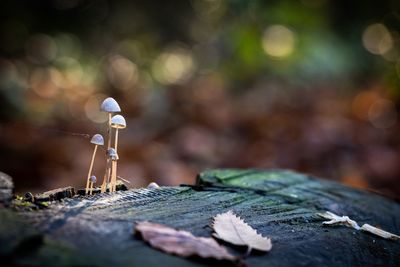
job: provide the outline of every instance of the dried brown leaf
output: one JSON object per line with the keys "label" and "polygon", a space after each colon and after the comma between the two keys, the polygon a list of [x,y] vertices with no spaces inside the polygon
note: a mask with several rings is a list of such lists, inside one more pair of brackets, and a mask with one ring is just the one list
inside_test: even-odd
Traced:
{"label": "dried brown leaf", "polygon": [[242,245],[248,247],[248,254],[251,249],[256,249],[262,251],[267,251],[271,250],[272,246],[271,239],[264,237],[249,225],[242,219],[234,214],[232,211],[228,211],[228,212],[216,215],[214,218],[213,224],[212,226],[215,232],[213,235],[217,238],[225,241],[235,245]]}
{"label": "dried brown leaf", "polygon": [[186,231],[180,230],[176,230],[167,226],[146,221],[142,221],[136,223],[135,231],[140,233],[144,240],[148,242],[153,247],[168,253],[184,257],[187,257],[196,255],[205,258],[212,258],[222,260],[236,261],[237,258],[228,252],[226,248],[220,245],[212,238],[197,237]]}

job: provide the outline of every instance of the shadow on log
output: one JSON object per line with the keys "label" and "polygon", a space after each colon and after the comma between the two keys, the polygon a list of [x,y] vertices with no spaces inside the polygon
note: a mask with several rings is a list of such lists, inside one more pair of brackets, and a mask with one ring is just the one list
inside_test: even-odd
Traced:
{"label": "shadow on log", "polygon": [[[232,210],[243,218],[260,233],[272,239],[273,247],[269,253],[253,253],[244,260],[248,266],[400,266],[400,242],[383,239],[345,227],[324,227],[321,223],[323,219],[316,215],[317,212],[330,211],[340,215],[347,215],[361,223],[369,223],[398,234],[400,230],[400,205],[383,197],[290,171],[274,170],[269,171],[253,170],[212,170],[199,174],[196,186],[164,187],[149,189],[133,189],[112,194],[107,193],[90,196],[77,196],[50,203],[46,209],[17,212],[10,208],[0,208],[0,261],[8,266],[140,266],[220,266],[219,262],[209,260],[187,259],[169,255],[154,249],[132,235],[134,221],[146,220],[189,231],[198,236],[211,236],[212,230],[210,226],[211,220],[216,214]],[[225,244],[234,255],[241,255],[245,250]]]}

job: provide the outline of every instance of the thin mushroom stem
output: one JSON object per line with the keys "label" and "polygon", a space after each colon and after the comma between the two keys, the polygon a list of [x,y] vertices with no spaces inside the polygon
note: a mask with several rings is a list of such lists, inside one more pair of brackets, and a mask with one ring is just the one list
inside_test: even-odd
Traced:
{"label": "thin mushroom stem", "polygon": [[105,175],[104,173],[103,181],[101,187],[101,193],[102,193],[106,192],[109,174],[109,159],[107,159],[106,168]]}
{"label": "thin mushroom stem", "polygon": [[95,145],[95,146],[92,156],[90,165],[88,174],[87,179],[85,194],[87,194],[89,189],[89,182],[92,170],[95,157],[98,145]]}
{"label": "thin mushroom stem", "polygon": [[[109,149],[111,148],[112,130],[111,123],[112,115],[111,113],[107,113],[109,114],[108,121],[108,144],[107,149]],[[107,169],[107,180],[105,188],[105,191],[107,188],[107,184],[108,186],[111,178],[111,172],[110,165],[111,165],[109,161],[111,160],[107,159],[108,160]]]}
{"label": "thin mushroom stem", "polygon": [[106,190],[107,188],[107,184],[109,188],[109,192],[111,192],[111,186],[110,182],[111,184],[112,168],[112,162],[109,158],[107,166],[108,170],[107,181],[106,186]]}
{"label": "thin mushroom stem", "polygon": [[103,193],[107,191],[107,186],[109,185],[111,172],[110,166],[111,162],[109,158],[107,158],[106,167],[106,171],[103,180],[103,182],[101,186],[101,193]]}
{"label": "thin mushroom stem", "polygon": [[109,161],[107,158],[106,168],[105,175],[104,173],[103,181],[101,187],[101,193],[107,192],[106,191],[107,186],[107,182],[108,174],[107,176],[108,170]]}
{"label": "thin mushroom stem", "polygon": [[108,150],[111,146],[111,129],[112,131],[111,125],[111,121],[112,117],[111,113],[108,113],[109,117],[108,115],[108,144],[107,148]]}
{"label": "thin mushroom stem", "polygon": [[117,175],[117,160],[115,163],[115,169],[114,180],[114,184],[113,187],[114,185],[113,191],[115,192],[116,191],[116,187]]}
{"label": "thin mushroom stem", "polygon": [[93,182],[90,182],[90,186],[89,195],[92,195],[93,189]]}
{"label": "thin mushroom stem", "polygon": [[[105,173],[103,178],[103,182],[101,186],[101,193],[102,193],[106,192],[108,183],[109,183],[111,173],[110,172],[110,161],[108,157],[107,160]],[[111,146],[111,132],[112,128],[111,127],[111,120],[112,116],[111,113],[108,113],[108,131],[107,129],[108,136],[107,151]]]}
{"label": "thin mushroom stem", "polygon": [[112,176],[110,186],[110,192],[115,192],[116,190],[116,182],[117,172],[116,174],[117,170],[117,161],[112,161]]}
{"label": "thin mushroom stem", "polygon": [[115,151],[117,152],[118,144],[118,131],[119,133],[118,128],[116,128],[115,137],[115,144],[114,142],[115,147]]}
{"label": "thin mushroom stem", "polygon": [[112,190],[112,178],[114,170],[113,169],[113,161],[110,161],[111,167],[111,179],[109,181],[109,191],[111,194]]}

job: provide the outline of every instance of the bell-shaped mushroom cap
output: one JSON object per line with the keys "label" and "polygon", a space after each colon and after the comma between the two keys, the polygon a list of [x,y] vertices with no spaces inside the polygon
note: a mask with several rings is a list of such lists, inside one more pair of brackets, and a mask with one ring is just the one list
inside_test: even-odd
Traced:
{"label": "bell-shaped mushroom cap", "polygon": [[107,156],[110,157],[111,160],[118,160],[119,158],[119,157],[115,149],[113,148],[109,148],[107,151]]}
{"label": "bell-shaped mushroom cap", "polygon": [[106,112],[110,113],[121,112],[120,106],[114,98],[108,97],[102,102],[100,110]]}
{"label": "bell-shaped mushroom cap", "polygon": [[100,146],[104,145],[104,139],[102,135],[100,134],[95,134],[92,138],[90,142],[93,144],[98,145],[102,145]]}
{"label": "bell-shaped mushroom cap", "polygon": [[152,182],[146,187],[150,189],[155,188],[159,188],[160,187],[157,183],[153,182]]}
{"label": "bell-shaped mushroom cap", "polygon": [[121,115],[116,115],[112,117],[111,122],[111,127],[119,129],[123,129],[126,128],[126,122],[123,116]]}
{"label": "bell-shaped mushroom cap", "polygon": [[95,175],[92,175],[90,178],[90,182],[95,183],[96,183],[97,179]]}
{"label": "bell-shaped mushroom cap", "polygon": [[111,118],[111,127],[118,129],[122,129],[126,128],[126,123],[125,118],[121,115],[116,115]]}

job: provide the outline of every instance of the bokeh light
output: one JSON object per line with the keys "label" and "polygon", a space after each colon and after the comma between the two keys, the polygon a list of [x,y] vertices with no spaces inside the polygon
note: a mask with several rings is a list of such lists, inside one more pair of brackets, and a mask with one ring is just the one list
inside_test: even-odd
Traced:
{"label": "bokeh light", "polygon": [[264,31],[262,39],[262,45],[265,53],[271,56],[280,58],[282,57],[286,57],[293,53],[295,46],[295,35],[293,31],[286,27],[282,25],[271,25]]}
{"label": "bokeh light", "polygon": [[79,58],[81,55],[82,51],[82,47],[81,43],[79,39],[76,35],[68,33],[61,33],[56,35],[55,36],[55,42],[57,46],[57,56],[60,57],[68,57]]}
{"label": "bokeh light", "polygon": [[87,118],[93,122],[98,123],[103,123],[107,121],[109,116],[105,113],[100,111],[100,106],[102,102],[107,96],[103,94],[95,94],[90,97],[86,102],[84,106],[85,113]]}
{"label": "bokeh light", "polygon": [[131,88],[137,83],[139,76],[137,65],[128,59],[118,55],[117,55],[110,58],[107,73],[110,83],[116,88],[124,90]]}
{"label": "bokeh light", "polygon": [[355,115],[360,119],[367,121],[369,117],[368,113],[371,107],[374,103],[380,99],[380,95],[377,92],[373,91],[364,91],[357,94],[352,103],[352,110],[354,114]]}
{"label": "bokeh light", "polygon": [[396,122],[398,117],[395,104],[391,101],[386,99],[382,99],[377,101],[372,104],[369,110],[368,114],[369,120],[374,126],[375,127],[381,129],[386,129],[392,127]]}
{"label": "bokeh light", "polygon": [[163,53],[157,57],[153,64],[152,70],[153,74],[157,81],[163,84],[177,84],[182,83],[189,79],[193,73],[195,69],[195,65],[193,57],[191,52],[186,49],[182,48],[175,48]]}
{"label": "bokeh light", "polygon": [[8,60],[0,59],[0,81],[1,89],[5,90],[5,89],[10,87],[14,82],[17,78],[17,70],[15,66],[12,62]]}
{"label": "bokeh light", "polygon": [[48,63],[54,59],[57,54],[57,46],[53,38],[48,35],[44,34],[37,34],[30,37],[26,44],[26,52],[27,56],[33,63],[40,64],[44,64]]}
{"label": "bokeh light", "polygon": [[[339,1],[317,0],[286,1],[240,0],[231,1],[215,0],[165,1],[108,1],[57,0],[45,1],[16,0],[0,2],[0,152],[0,169],[14,177],[18,192],[25,190],[41,191],[69,185],[79,187],[87,166],[81,163],[89,156],[82,144],[88,144],[84,136],[105,132],[107,116],[98,109],[101,102],[110,95],[119,102],[129,126],[121,135],[121,175],[131,180],[134,186],[146,186],[151,180],[163,184],[193,183],[196,173],[205,169],[227,167],[250,168],[288,168],[340,181],[353,186],[383,191],[392,195],[400,193],[400,152],[398,113],[400,101],[400,36],[397,1]],[[35,177],[36,184],[25,178]],[[74,156],[79,149],[79,158]]]}
{"label": "bokeh light", "polygon": [[364,31],[362,37],[363,45],[370,53],[378,55],[383,55],[392,49],[393,45],[393,40],[391,35],[389,31],[386,26],[380,23],[376,23],[368,26]]}
{"label": "bokeh light", "polygon": [[59,89],[56,84],[52,82],[51,75],[51,71],[50,69],[42,68],[36,68],[32,73],[30,77],[30,85],[34,92],[38,94],[40,97],[47,98],[54,98],[57,94],[59,90]]}

